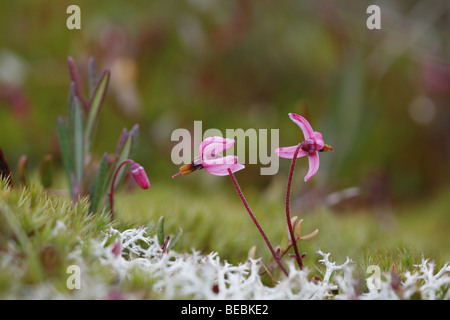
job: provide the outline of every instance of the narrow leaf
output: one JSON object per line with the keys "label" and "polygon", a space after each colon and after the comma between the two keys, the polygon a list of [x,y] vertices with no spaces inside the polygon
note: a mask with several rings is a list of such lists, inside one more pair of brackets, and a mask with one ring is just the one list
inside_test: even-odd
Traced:
{"label": "narrow leaf", "polygon": [[131,151],[130,152],[130,158],[134,157],[137,151],[139,143],[139,125],[137,124],[136,123],[130,131],[130,135],[131,134],[133,138]]}
{"label": "narrow leaf", "polygon": [[76,180],[80,185],[83,179],[84,163],[84,154],[83,131],[83,122],[81,105],[77,97],[74,98],[73,121],[73,134],[74,160],[74,168]]}
{"label": "narrow leaf", "polygon": [[139,126],[140,125],[136,124],[132,127],[134,128],[131,128],[130,133],[133,137],[133,145],[131,146],[130,157],[130,158],[134,157],[137,152],[139,144]]}
{"label": "narrow leaf", "polygon": [[161,246],[163,246],[165,242],[164,231],[164,222],[165,216],[161,216],[158,221],[157,224],[157,233],[158,241]]}
{"label": "narrow leaf", "polygon": [[169,244],[167,248],[167,250],[169,250],[175,247],[176,243],[177,244],[181,237],[183,233],[183,230],[180,226],[178,231],[171,242]]}
{"label": "narrow leaf", "polygon": [[70,114],[74,101],[74,97],[76,96],[75,88],[75,84],[72,80],[69,90],[68,99],[68,114]]}
{"label": "narrow leaf", "polygon": [[304,236],[302,236],[301,235],[300,240],[307,241],[305,240],[310,240],[312,238],[317,235],[319,230],[317,229],[314,230],[314,231]]}
{"label": "narrow leaf", "polygon": [[120,136],[117,144],[115,153],[116,157],[120,154],[128,138],[129,133],[128,132],[126,129],[127,128],[123,128],[122,132]]}
{"label": "narrow leaf", "polygon": [[89,212],[93,212],[97,211],[99,204],[103,197],[106,187],[105,185],[106,183],[108,168],[108,154],[104,153],[99,165],[98,172],[96,179],[93,186],[93,190],[91,193],[91,206]]}
{"label": "narrow leaf", "polygon": [[89,99],[91,100],[94,94],[97,83],[97,71],[94,59],[92,56],[89,60],[88,68],[89,84]]}
{"label": "narrow leaf", "polygon": [[[303,219],[300,219],[296,227],[295,226],[295,230],[294,234],[298,236],[301,236],[302,227],[303,221]],[[293,225],[294,227],[294,224]]]}
{"label": "narrow leaf", "polygon": [[57,136],[59,144],[61,154],[64,168],[66,172],[69,183],[70,191],[71,195],[73,195],[73,182],[72,180],[73,166],[72,149],[70,145],[69,132],[67,123],[60,117],[57,122]]}
{"label": "narrow leaf", "polygon": [[110,75],[110,70],[105,70],[102,74],[99,80],[95,89],[92,97],[89,103],[90,107],[89,112],[87,118],[85,130],[86,148],[86,152],[89,152],[91,146],[93,141],[93,135],[98,119],[99,114],[103,100],[105,96],[109,81]]}
{"label": "narrow leaf", "polygon": [[72,81],[75,85],[75,91],[76,95],[80,100],[86,110],[87,110],[88,106],[86,102],[86,100],[84,96],[83,89],[82,81],[77,67],[72,57],[68,56],[68,62],[69,70]]}

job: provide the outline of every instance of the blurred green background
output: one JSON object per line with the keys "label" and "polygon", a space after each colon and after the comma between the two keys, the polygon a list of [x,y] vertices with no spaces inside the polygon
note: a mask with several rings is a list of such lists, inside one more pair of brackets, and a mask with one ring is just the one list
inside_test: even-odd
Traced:
{"label": "blurred green background", "polygon": [[[30,169],[37,168],[45,154],[52,154],[60,165],[55,133],[57,116],[66,115],[70,79],[66,57],[73,56],[87,86],[87,67],[89,58],[94,57],[99,69],[110,68],[112,77],[102,111],[94,149],[98,158],[105,152],[113,153],[122,128],[140,124],[141,139],[135,160],[144,165],[151,180],[153,197],[158,194],[158,186],[182,188],[200,199],[222,191],[232,199],[238,201],[229,179],[214,177],[200,171],[172,181],[171,175],[179,171],[170,158],[175,142],[171,142],[171,133],[178,128],[193,129],[194,120],[203,120],[203,129],[280,129],[280,146],[296,145],[303,137],[299,129],[288,117],[289,111],[305,115],[335,151],[322,154],[319,173],[306,184],[302,181],[307,169],[307,159],[297,161],[292,204],[301,215],[317,205],[327,205],[337,212],[366,208],[390,216],[397,205],[427,201],[449,190],[450,136],[450,14],[448,1],[330,1],[237,1],[200,0],[178,1],[19,1],[2,2],[0,13],[0,144],[14,171],[20,155],[28,155]],[[282,204],[290,160],[280,159],[280,170],[276,176],[260,176],[260,164],[250,164],[236,176],[245,192],[261,192],[262,196],[251,197],[257,207],[271,194]],[[368,30],[366,8],[373,3],[381,7],[381,30]],[[81,9],[81,30],[67,30],[68,4],[77,4]],[[444,207],[439,218],[447,231],[450,224],[448,208]],[[166,201],[177,201],[176,195]]]}

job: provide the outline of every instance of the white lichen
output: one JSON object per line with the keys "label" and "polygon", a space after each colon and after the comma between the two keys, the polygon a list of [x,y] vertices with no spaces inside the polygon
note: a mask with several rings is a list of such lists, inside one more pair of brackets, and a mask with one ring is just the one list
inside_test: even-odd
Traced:
{"label": "white lichen", "polygon": [[[421,264],[415,265],[414,269],[398,275],[399,283],[394,286],[395,280],[391,273],[382,274],[377,288],[372,286],[360,293],[361,279],[356,278],[353,271],[354,263],[350,258],[340,265],[330,260],[330,253],[316,252],[323,258],[318,261],[325,269],[322,278],[313,277],[308,269],[298,270],[292,261],[286,262],[290,276],[281,279],[273,286],[264,285],[260,275],[265,269],[259,259],[250,259],[238,265],[234,265],[220,259],[219,254],[214,252],[204,255],[195,250],[190,253],[179,253],[173,250],[163,253],[156,236],[148,236],[146,228],[129,229],[122,232],[111,228],[100,241],[90,240],[80,241],[79,246],[69,254],[68,260],[81,268],[81,289],[60,290],[48,282],[32,286],[26,290],[17,288],[17,292],[27,292],[19,298],[34,299],[107,299],[111,298],[132,299],[140,299],[149,296],[154,299],[224,299],[245,300],[252,299],[261,300],[316,299],[410,299],[419,294],[422,299],[450,299],[450,267],[448,263],[435,274],[435,264],[423,258]],[[144,279],[147,286],[144,290],[127,290],[126,284],[132,282],[134,278]],[[4,266],[12,258],[5,254],[0,262]],[[11,298],[16,297],[12,288]],[[98,270],[107,271],[108,276]]]}

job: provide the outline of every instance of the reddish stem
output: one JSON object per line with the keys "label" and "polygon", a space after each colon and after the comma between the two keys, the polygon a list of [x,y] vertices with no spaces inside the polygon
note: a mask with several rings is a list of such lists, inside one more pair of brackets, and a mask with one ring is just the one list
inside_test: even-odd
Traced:
{"label": "reddish stem", "polygon": [[167,236],[165,241],[162,247],[162,254],[166,253],[168,243],[170,239],[170,236]]}
{"label": "reddish stem", "polygon": [[293,227],[291,222],[290,211],[290,196],[293,174],[298,153],[301,147],[300,143],[295,150],[290,169],[287,186],[286,197],[286,218],[291,240],[292,241],[295,253],[295,258],[298,264],[300,269],[303,269],[303,265],[301,256],[300,255],[298,250],[297,243],[294,233]]}
{"label": "reddish stem", "polygon": [[111,220],[112,222],[114,219],[114,211],[113,207],[114,203],[114,188],[117,176],[120,170],[124,165],[128,164],[132,164],[135,162],[132,160],[129,159],[125,160],[120,164],[116,170],[113,178],[109,195],[110,206],[110,210]]}
{"label": "reddish stem", "polygon": [[233,182],[233,184],[239,196],[250,216],[265,241],[273,256],[280,268],[287,277],[288,273],[284,267],[281,263],[279,258],[276,254],[268,238],[260,225],[248,204],[240,188],[234,175],[230,169],[228,169],[228,172]]}

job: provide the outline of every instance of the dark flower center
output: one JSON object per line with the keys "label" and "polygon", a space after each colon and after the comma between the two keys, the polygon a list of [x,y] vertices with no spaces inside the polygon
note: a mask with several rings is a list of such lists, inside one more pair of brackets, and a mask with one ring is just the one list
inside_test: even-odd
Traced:
{"label": "dark flower center", "polygon": [[316,145],[314,140],[312,139],[307,139],[301,143],[301,149],[309,154],[311,154],[315,152],[316,150]]}

